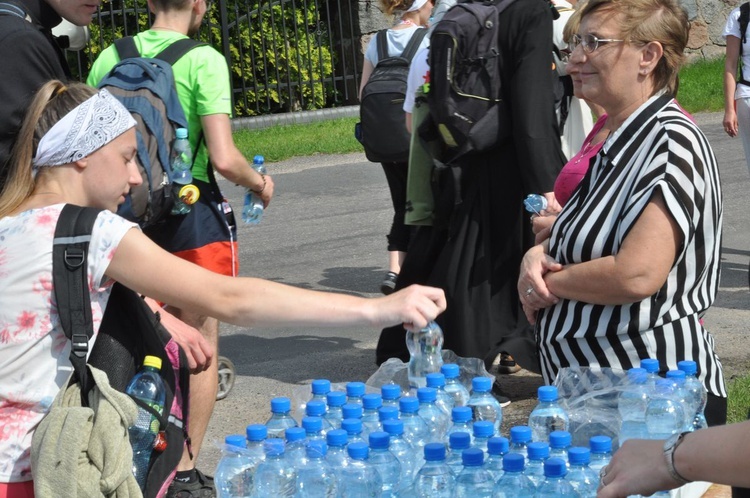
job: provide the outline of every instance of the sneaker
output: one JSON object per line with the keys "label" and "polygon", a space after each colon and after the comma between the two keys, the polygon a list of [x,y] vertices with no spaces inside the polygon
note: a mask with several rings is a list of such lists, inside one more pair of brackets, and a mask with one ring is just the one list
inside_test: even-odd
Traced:
{"label": "sneaker", "polygon": [[517,364],[511,355],[507,353],[500,353],[498,362],[496,358],[497,366],[497,374],[513,374],[520,371],[521,367]]}
{"label": "sneaker", "polygon": [[382,282],[380,288],[381,292],[385,295],[389,295],[394,292],[398,275],[397,273],[389,271]]}
{"label": "sneaker", "polygon": [[505,393],[501,388],[499,383],[496,378],[492,386],[492,393],[495,398],[499,403],[501,407],[505,408],[511,404],[511,398],[507,397]]}
{"label": "sneaker", "polygon": [[205,475],[197,469],[194,469],[195,478],[188,482],[174,480],[167,491],[166,498],[215,498],[216,494],[213,477]]}

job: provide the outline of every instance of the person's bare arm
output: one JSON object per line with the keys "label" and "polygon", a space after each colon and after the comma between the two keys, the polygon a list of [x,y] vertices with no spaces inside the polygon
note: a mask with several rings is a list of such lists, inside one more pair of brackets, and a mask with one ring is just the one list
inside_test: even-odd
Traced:
{"label": "person's bare arm", "polygon": [[739,133],[735,104],[736,77],[740,52],[741,39],[730,35],[726,37],[726,55],[723,77],[725,114],[723,120],[723,126],[725,131],[729,136],[734,137]]}

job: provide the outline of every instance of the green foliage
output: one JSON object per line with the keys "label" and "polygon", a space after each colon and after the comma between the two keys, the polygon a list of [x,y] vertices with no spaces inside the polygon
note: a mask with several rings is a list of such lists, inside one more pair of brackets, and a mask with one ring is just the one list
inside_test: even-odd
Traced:
{"label": "green foliage", "polygon": [[702,60],[686,66],[680,71],[680,86],[678,92],[678,100],[682,107],[690,113],[703,112],[714,112],[723,110],[724,106],[723,83],[724,57],[716,59],[708,60]]}
{"label": "green foliage", "polygon": [[745,420],[748,416],[748,411],[750,408],[750,376],[745,375],[731,380],[728,384],[728,412],[727,419],[728,423],[733,423]]}

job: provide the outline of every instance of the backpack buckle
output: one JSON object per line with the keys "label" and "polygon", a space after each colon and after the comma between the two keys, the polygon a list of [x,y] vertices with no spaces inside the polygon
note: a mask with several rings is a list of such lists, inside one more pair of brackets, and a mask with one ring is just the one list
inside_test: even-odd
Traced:
{"label": "backpack buckle", "polygon": [[86,358],[89,350],[88,337],[86,334],[73,334],[71,338],[71,353],[80,358]]}
{"label": "backpack buckle", "polygon": [[71,270],[76,270],[82,266],[85,260],[85,252],[83,249],[76,247],[67,247],[64,252],[64,261],[67,268]]}

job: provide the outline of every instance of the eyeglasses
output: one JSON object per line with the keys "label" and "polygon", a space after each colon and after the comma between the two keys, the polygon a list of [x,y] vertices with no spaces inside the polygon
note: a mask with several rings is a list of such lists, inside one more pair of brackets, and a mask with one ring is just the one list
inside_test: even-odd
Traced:
{"label": "eyeglasses", "polygon": [[618,39],[602,39],[593,34],[587,34],[583,36],[577,34],[573,35],[571,40],[568,44],[568,49],[571,54],[580,44],[586,53],[592,53],[598,49],[602,45],[618,42],[623,42],[626,40]]}

